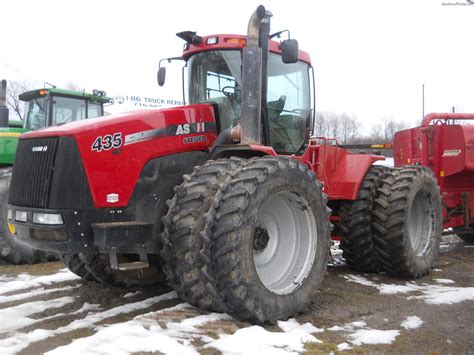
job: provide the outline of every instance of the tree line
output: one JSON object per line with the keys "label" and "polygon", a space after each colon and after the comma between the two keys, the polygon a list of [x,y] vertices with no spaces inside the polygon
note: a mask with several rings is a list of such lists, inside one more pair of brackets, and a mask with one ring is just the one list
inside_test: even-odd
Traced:
{"label": "tree line", "polygon": [[395,133],[401,130],[417,126],[418,122],[403,122],[397,121],[393,118],[389,117],[384,117],[378,122],[372,125],[367,133],[363,131],[364,123],[357,116],[344,113],[326,112],[318,112],[316,115],[314,129],[314,135],[320,137],[335,138],[340,144],[357,143],[388,143],[392,141]]}

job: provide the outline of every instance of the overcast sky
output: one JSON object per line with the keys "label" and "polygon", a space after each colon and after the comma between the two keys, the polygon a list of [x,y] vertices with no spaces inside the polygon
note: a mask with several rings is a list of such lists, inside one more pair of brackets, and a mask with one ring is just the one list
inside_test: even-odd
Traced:
{"label": "overcast sky", "polygon": [[164,88],[159,88],[155,82],[159,58],[180,55],[183,43],[174,33],[185,30],[194,30],[203,35],[218,33],[245,33],[249,16],[258,4],[262,4],[273,13],[272,32],[287,28],[299,42],[300,48],[309,51],[316,74],[317,110],[354,114],[365,122],[366,127],[386,116],[403,121],[414,121],[422,117],[422,85],[425,84],[425,112],[447,112],[454,106],[458,112],[474,112],[474,5],[468,5],[468,0],[457,0],[458,5],[447,6],[442,3],[456,3],[456,0],[413,0],[263,1],[244,0],[234,1],[172,1],[119,0],[103,1],[3,0],[0,7],[1,20],[0,78],[13,80],[32,79],[40,85],[47,81],[59,86],[71,81],[88,90],[95,88],[106,90],[110,94],[141,95],[181,99],[180,89],[168,81]]}

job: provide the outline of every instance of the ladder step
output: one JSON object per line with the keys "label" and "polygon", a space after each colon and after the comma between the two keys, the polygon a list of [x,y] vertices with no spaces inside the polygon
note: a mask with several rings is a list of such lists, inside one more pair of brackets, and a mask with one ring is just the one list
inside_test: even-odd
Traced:
{"label": "ladder step", "polygon": [[134,270],[146,268],[150,267],[148,262],[136,261],[137,262],[119,263],[118,266],[118,270],[123,271]]}

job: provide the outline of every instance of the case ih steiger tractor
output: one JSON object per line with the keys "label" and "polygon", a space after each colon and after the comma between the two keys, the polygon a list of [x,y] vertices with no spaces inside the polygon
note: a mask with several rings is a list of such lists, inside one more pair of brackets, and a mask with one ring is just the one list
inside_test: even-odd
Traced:
{"label": "case ih steiger tractor", "polygon": [[[250,18],[247,36],[231,35],[198,36],[193,32],[178,33],[186,42],[182,56],[188,72],[188,105],[168,109],[140,111],[69,124],[23,135],[20,141],[12,181],[8,212],[9,224],[19,241],[36,248],[62,253],[69,268],[82,277],[121,286],[152,284],[163,280],[163,274],[182,299],[202,309],[225,312],[254,323],[275,322],[303,311],[315,298],[324,277],[329,256],[330,218],[336,225],[349,265],[364,270],[377,270],[392,262],[388,272],[417,278],[429,272],[436,258],[441,230],[441,202],[435,178],[429,169],[419,166],[396,169],[385,181],[383,168],[371,165],[381,157],[353,154],[324,138],[311,138],[314,118],[313,71],[308,53],[298,50],[296,40],[273,41],[270,32],[270,12],[260,5]],[[378,187],[387,200],[378,203],[376,238],[373,233],[373,207]],[[162,67],[158,73],[159,84],[164,84],[165,71]],[[394,239],[399,242],[395,251],[389,242]]]}
{"label": "case ih steiger tractor", "polygon": [[[7,201],[11,175],[19,138],[22,133],[79,120],[104,116],[103,104],[110,102],[110,98],[105,97],[105,93],[101,91],[95,91],[93,94],[56,88],[43,88],[22,93],[19,97],[25,104],[25,116],[21,126],[12,126],[12,122],[8,120],[8,110],[6,106],[6,81],[3,79],[0,97],[0,105],[3,114],[0,120],[0,231],[0,260],[15,264],[20,264],[41,262],[51,258],[51,255],[17,243],[16,239],[7,226]],[[30,164],[28,161],[23,164]]]}

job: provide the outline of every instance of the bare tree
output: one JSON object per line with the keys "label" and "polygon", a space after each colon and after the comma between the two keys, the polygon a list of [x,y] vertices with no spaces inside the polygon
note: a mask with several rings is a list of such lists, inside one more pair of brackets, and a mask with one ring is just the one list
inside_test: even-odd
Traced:
{"label": "bare tree", "polygon": [[80,87],[79,84],[76,83],[72,81],[69,81],[65,86],[66,89],[74,91],[83,91],[83,88]]}
{"label": "bare tree", "polygon": [[24,102],[19,99],[19,95],[22,93],[32,89],[33,83],[28,81],[22,80],[24,81],[8,81],[7,88],[7,105],[10,110],[14,113],[17,118],[23,119]]}
{"label": "bare tree", "polygon": [[347,143],[352,141],[357,138],[357,137],[360,132],[361,122],[355,115],[350,116],[345,113],[340,114],[332,112],[320,112],[316,115],[315,130],[315,135],[330,138],[336,138],[341,143]]}

